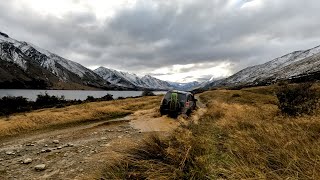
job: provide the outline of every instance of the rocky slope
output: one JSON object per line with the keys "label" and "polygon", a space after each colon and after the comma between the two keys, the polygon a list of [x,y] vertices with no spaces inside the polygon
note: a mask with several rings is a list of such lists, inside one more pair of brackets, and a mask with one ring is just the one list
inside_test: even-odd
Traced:
{"label": "rocky slope", "polygon": [[262,85],[269,84],[282,80],[295,79],[300,77],[307,77],[309,73],[311,75],[317,74],[320,70],[320,45],[311,49],[306,50],[302,51],[296,51],[270,61],[263,64],[250,67],[246,68],[231,76],[227,78],[222,80],[209,82],[204,86],[207,88],[211,87],[224,86],[243,86]]}
{"label": "rocky slope", "polygon": [[116,88],[116,86],[111,86],[110,83],[104,80],[92,71],[75,62],[63,58],[55,54],[35,46],[29,43],[18,41],[9,37],[6,33],[0,33],[0,82],[1,88],[43,88],[48,89],[52,88],[57,89],[79,89],[93,87],[93,88],[112,89]]}

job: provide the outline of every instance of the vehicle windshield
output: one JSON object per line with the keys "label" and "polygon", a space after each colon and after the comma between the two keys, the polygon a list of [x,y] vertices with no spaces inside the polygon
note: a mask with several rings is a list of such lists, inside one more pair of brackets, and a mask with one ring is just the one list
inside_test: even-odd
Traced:
{"label": "vehicle windshield", "polygon": [[[178,93],[177,92],[178,96],[178,100],[181,102],[185,102],[186,100],[186,94]],[[168,92],[165,96],[164,99],[168,100],[169,101],[171,97],[172,92]]]}

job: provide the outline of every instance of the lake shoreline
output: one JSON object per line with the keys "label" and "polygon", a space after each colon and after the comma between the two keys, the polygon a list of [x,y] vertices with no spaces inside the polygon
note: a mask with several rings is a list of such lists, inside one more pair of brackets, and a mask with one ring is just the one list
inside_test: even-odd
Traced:
{"label": "lake shoreline", "polygon": [[[0,97],[0,117],[3,116],[8,116],[12,114],[28,112],[41,109],[50,108],[63,108],[69,106],[82,104],[86,103],[97,102],[109,101],[126,99],[131,98],[139,98],[143,97],[143,95],[135,96],[120,97],[114,98],[113,95],[108,93],[102,97],[96,98],[92,96],[87,96],[87,98],[83,100],[75,100],[77,99],[71,100],[67,99],[63,96],[64,95],[60,96],[51,95],[46,92],[47,93],[37,95],[37,96],[36,100],[31,100],[31,101],[26,98],[22,96],[8,96]],[[157,96],[154,94],[150,94],[152,95],[144,95],[145,96]]]}
{"label": "lake shoreline", "polygon": [[[136,97],[141,96],[143,91],[125,91],[93,90],[42,90],[20,89],[0,89],[0,98],[8,96],[13,97],[17,97],[21,96],[28,99],[30,101],[35,101],[37,97],[37,95],[41,94],[45,94],[47,93],[48,95],[61,97],[62,95],[67,100],[86,100],[88,96],[91,96],[95,98],[100,98],[108,94],[112,95],[114,99],[130,97]],[[155,95],[163,94],[167,91],[153,91]]]}

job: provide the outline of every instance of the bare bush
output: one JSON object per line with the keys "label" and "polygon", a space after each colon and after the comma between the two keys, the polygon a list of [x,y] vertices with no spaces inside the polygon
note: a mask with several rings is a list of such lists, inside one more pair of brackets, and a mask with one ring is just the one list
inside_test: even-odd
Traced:
{"label": "bare bush", "polygon": [[279,87],[278,91],[276,93],[279,102],[278,106],[282,113],[283,113],[290,116],[295,116],[303,114],[312,114],[318,106],[320,97],[319,94],[316,89],[312,88],[313,83],[302,83],[304,84],[293,85],[289,85],[285,84]]}

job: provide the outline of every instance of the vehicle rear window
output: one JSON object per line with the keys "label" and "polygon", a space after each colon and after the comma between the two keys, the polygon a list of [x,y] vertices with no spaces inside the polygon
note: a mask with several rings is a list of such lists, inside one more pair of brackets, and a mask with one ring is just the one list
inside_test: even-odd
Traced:
{"label": "vehicle rear window", "polygon": [[[182,102],[186,101],[186,94],[178,93],[177,92],[179,101],[184,101]],[[170,100],[172,92],[168,92],[165,96],[166,101],[167,100]]]}

